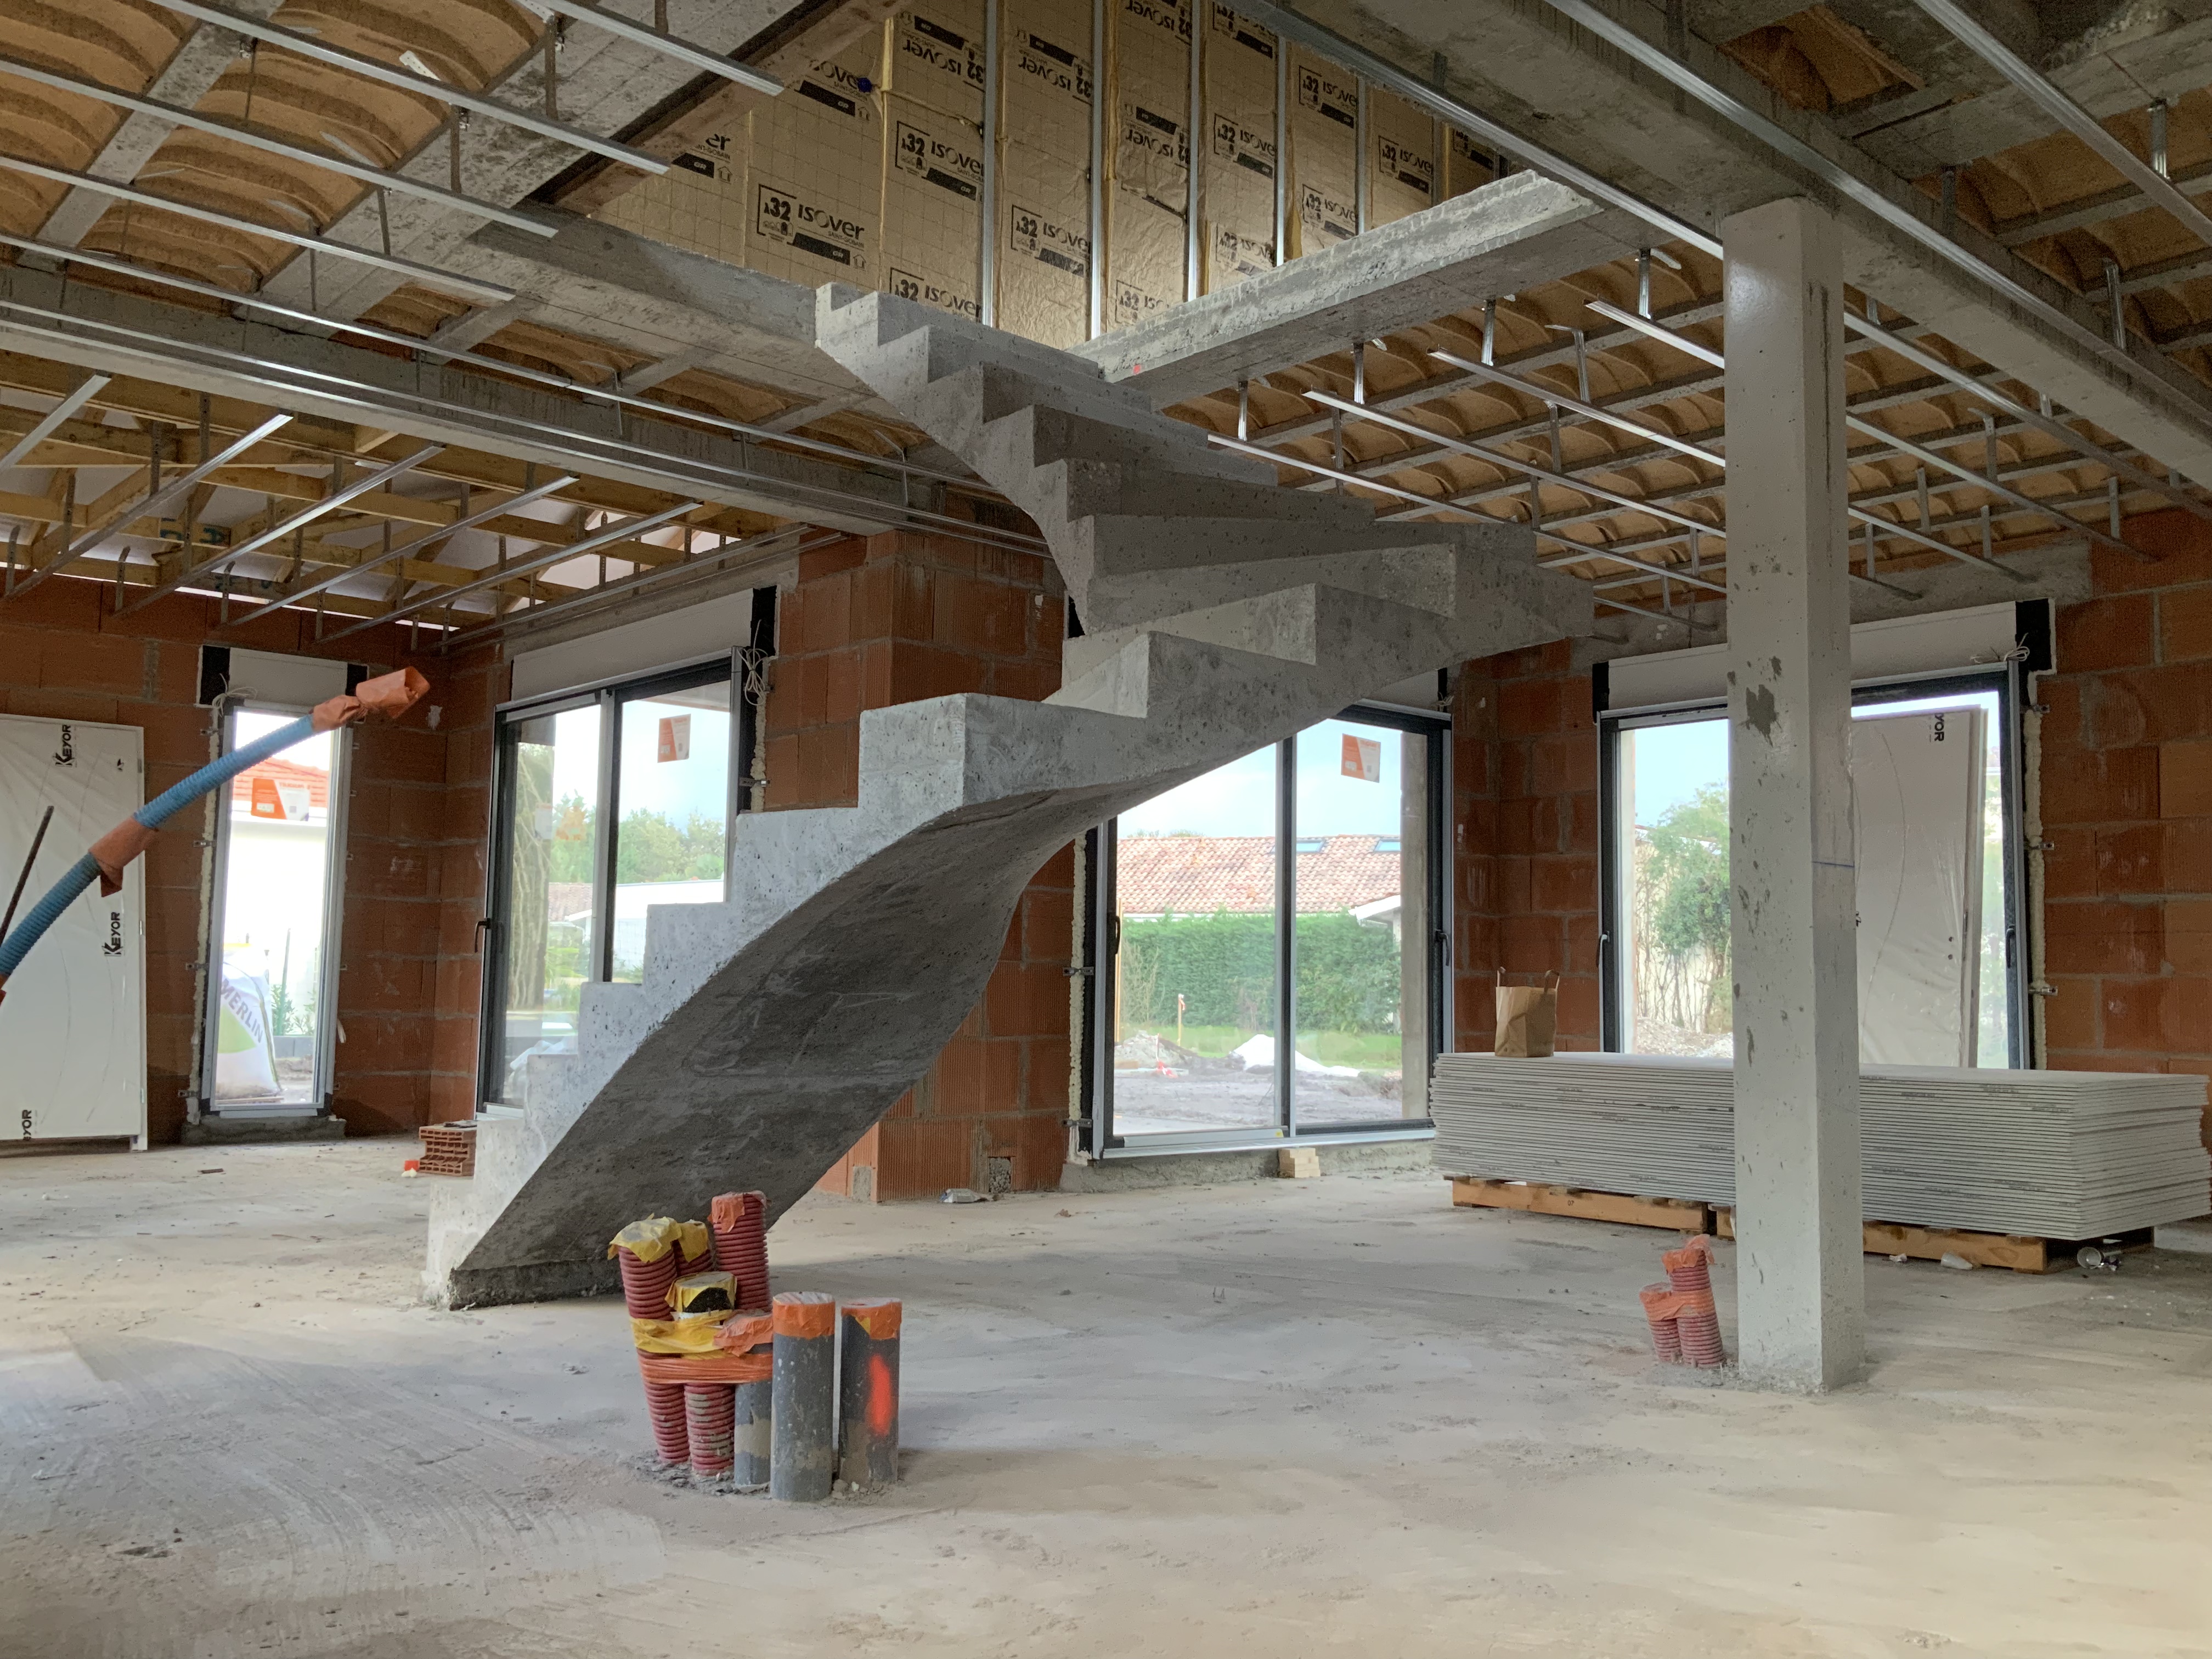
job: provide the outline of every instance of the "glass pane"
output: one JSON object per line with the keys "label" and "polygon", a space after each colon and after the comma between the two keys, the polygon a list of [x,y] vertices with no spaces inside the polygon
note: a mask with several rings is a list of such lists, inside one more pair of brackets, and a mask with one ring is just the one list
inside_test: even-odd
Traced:
{"label": "glass pane", "polygon": [[2002,1068],[2009,1066],[2011,981],[2007,964],[2005,902],[2008,848],[2003,831],[2002,774],[2002,745],[1998,693],[1988,690],[1913,700],[1871,703],[1854,708],[1854,719],[1866,720],[1973,709],[1980,711],[1984,753],[1980,808],[1981,832],[1978,907],[1979,940],[1973,1065]]}
{"label": "glass pane", "polygon": [[600,708],[595,705],[516,722],[508,728],[507,762],[514,779],[512,817],[505,826],[509,878],[500,914],[505,924],[505,1009],[497,1078],[486,1079],[487,1097],[520,1104],[523,1067],[532,1053],[574,1052],[579,988],[591,972],[595,854],[599,818],[599,800]]}
{"label": "glass pane", "polygon": [[[1733,1050],[1729,991],[1728,766],[1726,722],[1718,720],[1623,730],[1620,740],[1621,890],[1627,896],[1622,967],[1625,1045],[1631,1052],[1726,1056]],[[1865,702],[1854,707],[1854,720],[1865,720],[1978,708],[1984,747],[1978,872],[1968,862],[1966,874],[1980,882],[1974,1064],[2001,1067],[2009,1064],[2011,1001],[2006,948],[2007,844],[2002,830],[2002,744],[1996,692],[1978,691],[1908,701]],[[1863,869],[1880,849],[1862,848]]]}
{"label": "glass pane", "polygon": [[[1296,848],[1291,864],[1296,901],[1293,1091],[1299,1127],[1425,1115],[1425,1098],[1407,1098],[1407,1048],[1417,1042],[1425,1060],[1425,915],[1405,907],[1408,867],[1419,872],[1425,836],[1424,741],[1398,729],[1331,720],[1301,732],[1296,745]],[[1413,1067],[1418,1096],[1425,1066]]]}
{"label": "glass pane", "polygon": [[1276,885],[1277,750],[1272,745],[1175,788],[1122,815],[1117,821],[1115,892],[1121,944],[1115,958],[1114,1129],[1120,1135],[1226,1129],[1273,1129],[1279,1121],[1276,1082]]}
{"label": "glass pane", "polygon": [[[211,1092],[216,1111],[320,1104],[315,1097],[324,927],[328,886],[329,828],[334,734],[319,733],[240,774],[230,785],[220,940],[221,978],[215,1012]],[[240,710],[231,715],[228,748],[234,750],[294,721],[295,715]]]}
{"label": "glass pane", "polygon": [[617,842],[611,978],[635,981],[642,977],[648,905],[723,901],[731,736],[729,681],[622,702],[618,792],[621,817]]}
{"label": "glass pane", "polygon": [[1620,734],[1620,890],[1626,898],[1621,952],[1624,1047],[1631,1053],[1725,1057],[1733,1052],[1729,891],[1729,757],[1727,721],[1714,720],[1627,729]]}

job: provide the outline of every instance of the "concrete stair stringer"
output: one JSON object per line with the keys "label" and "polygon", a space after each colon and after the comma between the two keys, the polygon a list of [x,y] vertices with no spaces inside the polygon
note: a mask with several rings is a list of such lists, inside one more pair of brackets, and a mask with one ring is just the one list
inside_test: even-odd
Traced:
{"label": "concrete stair stringer", "polygon": [[[878,295],[835,307],[824,295],[824,346],[981,471],[1027,467],[1010,496],[1036,502],[1056,561],[1082,570],[1103,547],[1105,570],[1088,572],[1095,631],[1068,644],[1064,690],[1041,703],[963,694],[864,714],[856,806],[743,815],[734,830],[726,903],[651,908],[641,983],[584,988],[574,1052],[526,1061],[520,1109],[497,1109],[481,1120],[475,1178],[434,1188],[428,1291],[439,1301],[484,1304],[608,1288],[605,1240],[641,1213],[700,1214],[715,1191],[757,1186],[780,1215],[918,1079],[984,993],[1013,911],[1036,869],[1091,825],[1332,714],[1382,685],[1452,663],[1586,630],[1587,589],[1534,565],[1528,532],[1509,526],[1377,526],[1335,501],[1276,490],[1257,470],[1061,354]],[[1146,540],[1146,480],[1160,505],[1217,513],[1162,513]]]}

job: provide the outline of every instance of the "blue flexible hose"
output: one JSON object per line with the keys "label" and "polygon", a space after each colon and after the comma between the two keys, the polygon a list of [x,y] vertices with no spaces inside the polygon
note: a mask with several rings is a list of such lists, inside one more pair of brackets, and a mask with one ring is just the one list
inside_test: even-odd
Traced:
{"label": "blue flexible hose", "polygon": [[[313,716],[306,716],[220,758],[166,791],[131,816],[148,829],[157,829],[178,811],[240,773],[314,734]],[[101,873],[99,864],[88,852],[34,904],[0,944],[0,980],[12,975],[37,941]]]}

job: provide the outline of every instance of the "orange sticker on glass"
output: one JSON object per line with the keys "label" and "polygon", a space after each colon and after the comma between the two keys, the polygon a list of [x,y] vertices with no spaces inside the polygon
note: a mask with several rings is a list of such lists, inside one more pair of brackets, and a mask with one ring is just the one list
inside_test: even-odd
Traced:
{"label": "orange sticker on glass", "polygon": [[1346,734],[1342,738],[1341,771],[1344,775],[1371,782],[1380,782],[1382,779],[1382,746],[1379,739],[1372,739]]}

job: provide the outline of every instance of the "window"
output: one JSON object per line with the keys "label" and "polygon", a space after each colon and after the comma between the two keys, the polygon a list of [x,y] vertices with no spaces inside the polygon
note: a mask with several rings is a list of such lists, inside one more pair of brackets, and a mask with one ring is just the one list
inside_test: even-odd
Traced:
{"label": "window", "polygon": [[640,981],[643,973],[650,907],[722,901],[733,802],[732,681],[727,660],[720,661],[502,711],[499,718],[492,909],[485,963],[485,1008],[498,1011],[483,1022],[479,1098],[487,1103],[520,1104],[532,1054],[574,1052],[581,985],[590,981]]}
{"label": "window", "polygon": [[[2016,675],[2003,669],[1856,689],[1851,756],[1858,890],[1858,977],[1862,1057],[1880,1064],[2027,1066],[2015,751]],[[1711,706],[1606,719],[1606,1046],[1617,1051],[1718,1056],[1733,1052],[1729,988],[1729,744],[1725,708]]]}
{"label": "window", "polygon": [[[321,1110],[330,1084],[338,867],[331,858],[334,822],[342,824],[348,732],[320,732],[240,774],[228,787],[216,817],[213,917],[216,926],[200,1093],[207,1109],[226,1117],[308,1115]],[[296,720],[296,711],[234,704],[221,715],[225,753],[259,739]]]}
{"label": "window", "polygon": [[1093,890],[1087,950],[1097,980],[1085,1041],[1091,1144],[1097,1152],[1426,1126],[1426,1081],[1444,997],[1441,873],[1443,723],[1415,716],[1355,709],[1166,792],[1103,827],[1090,842]]}

